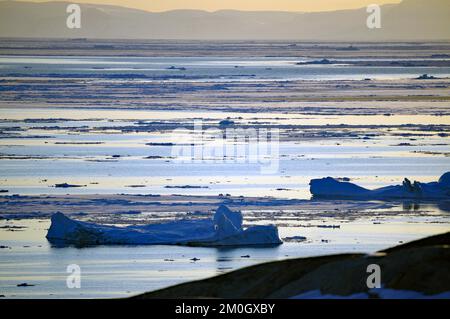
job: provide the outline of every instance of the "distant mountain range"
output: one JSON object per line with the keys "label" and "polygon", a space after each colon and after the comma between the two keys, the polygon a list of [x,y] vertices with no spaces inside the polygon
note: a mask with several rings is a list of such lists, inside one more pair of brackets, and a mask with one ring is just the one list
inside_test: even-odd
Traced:
{"label": "distant mountain range", "polygon": [[430,41],[450,39],[450,7],[449,0],[405,0],[401,3],[381,6],[381,29],[370,29],[365,25],[368,14],[365,7],[360,9],[309,13],[294,12],[242,11],[224,10],[213,12],[190,10],[179,10],[156,13],[122,7],[92,4],[81,4],[81,29],[70,29],[66,27],[66,6],[73,2],[52,2],[40,3],[9,1],[0,1],[0,37],[87,38],[147,39],[236,40],[293,40],[316,41]]}

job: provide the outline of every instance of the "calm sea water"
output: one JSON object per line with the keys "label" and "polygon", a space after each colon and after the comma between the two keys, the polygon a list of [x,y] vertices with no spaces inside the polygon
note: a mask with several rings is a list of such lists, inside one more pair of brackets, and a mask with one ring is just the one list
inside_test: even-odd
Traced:
{"label": "calm sea water", "polygon": [[[387,131],[369,127],[355,138],[350,128],[348,136],[307,139],[296,141],[283,141],[273,146],[279,154],[270,154],[276,169],[272,172],[262,174],[262,169],[272,163],[267,160],[231,160],[219,156],[203,161],[182,161],[174,155],[174,145],[146,145],[150,143],[189,143],[193,141],[191,132],[180,133],[169,130],[163,134],[159,132],[123,133],[121,127],[138,127],[143,120],[156,121],[163,119],[183,125],[194,123],[183,112],[171,111],[166,112],[106,110],[6,109],[1,111],[4,121],[0,121],[0,127],[20,127],[24,129],[13,136],[0,139],[0,149],[2,173],[0,188],[9,190],[9,194],[124,193],[182,194],[215,195],[222,193],[250,196],[272,196],[294,198],[309,198],[308,184],[310,179],[327,176],[348,177],[369,188],[399,183],[406,177],[427,182],[435,180],[450,168],[448,157],[441,155],[450,151],[449,139],[433,133],[416,141],[410,141],[409,133],[418,133],[407,129],[396,130],[394,135]],[[377,116],[309,116],[299,121],[297,113],[280,119],[278,114],[269,114],[251,120],[255,123],[272,121],[278,124],[302,121],[302,125],[353,124],[376,125],[381,122],[388,125],[427,123],[442,124],[450,123],[449,116],[393,116],[381,118]],[[226,117],[226,113],[203,113],[206,123],[216,123]],[[66,189],[54,188],[53,184],[66,183],[83,185],[87,187]],[[203,187],[196,189],[172,189],[165,186],[193,185]],[[233,117],[247,119],[250,114],[236,113]],[[371,139],[361,139],[366,134],[375,134]],[[324,127],[318,134],[327,134],[328,130]],[[251,146],[247,145],[244,154],[249,154]],[[23,119],[39,119],[39,122],[27,121]],[[134,188],[129,185],[139,185],[143,187]],[[267,119],[268,115],[272,116],[272,120]]]}
{"label": "calm sea water", "polygon": [[[326,221],[341,225],[341,229],[329,229],[310,227],[280,227],[280,236],[306,236],[308,241],[297,243],[285,243],[278,247],[262,248],[210,248],[171,246],[101,246],[85,248],[66,247],[62,248],[52,247],[44,238],[49,224],[49,220],[36,220],[0,221],[0,226],[8,225],[25,226],[27,230],[11,232],[0,228],[1,244],[12,248],[0,249],[0,293],[7,298],[101,298],[124,297],[187,281],[209,277],[239,268],[262,262],[289,258],[351,252],[371,253],[384,248],[415,239],[449,230],[449,217],[436,212],[436,216],[423,217],[411,215],[386,218],[379,224],[374,224],[372,218],[363,218],[353,222]],[[77,264],[81,270],[81,288],[68,289],[67,284],[67,265]],[[26,282],[35,286],[17,288],[17,284]],[[311,224],[322,222],[312,219]],[[199,258],[195,262],[190,258]]]}
{"label": "calm sea water", "polygon": [[[236,195],[309,198],[309,179],[327,176],[347,177],[364,186],[375,187],[400,183],[404,177],[427,182],[435,180],[450,167],[449,159],[443,154],[450,151],[448,137],[433,132],[415,141],[410,141],[408,128],[399,129],[395,135],[377,129],[375,125],[428,124],[450,124],[449,116],[394,115],[390,116],[312,115],[268,113],[254,114],[243,113],[113,110],[55,108],[5,108],[0,111],[0,128],[15,135],[0,138],[0,189],[8,190],[10,194],[105,194],[131,193],[216,195],[220,193]],[[44,239],[49,220],[0,221],[0,226],[25,226],[24,231],[11,231],[6,228],[0,228],[0,244],[9,247],[0,249],[0,294],[10,298],[59,298],[123,297],[194,279],[203,278],[253,264],[278,259],[357,251],[369,253],[406,241],[449,230],[448,212],[433,208],[431,214],[411,213],[383,219],[381,224],[374,224],[374,217],[364,216],[357,220],[343,221],[335,218],[311,219],[311,223],[331,223],[341,225],[339,229],[286,226],[280,227],[280,237],[301,235],[308,238],[306,242],[289,243],[269,248],[235,248],[225,249],[171,246],[104,246],[84,248],[53,247]],[[424,73],[450,77],[450,68],[402,68],[330,66],[299,66],[294,64],[305,59],[279,58],[115,58],[55,57],[0,57],[0,76],[78,77],[96,81],[125,81],[139,74],[146,77],[134,81],[263,81],[301,79],[323,80],[376,78],[381,79],[411,78]],[[154,146],[145,144],[189,141],[190,133],[120,132],[121,127],[138,127],[142,121],[168,121],[183,124],[190,123],[196,118],[202,118],[205,123],[217,123],[228,116],[247,122],[286,124],[323,125],[322,135],[327,133],[326,124],[372,125],[359,135],[378,133],[369,139],[347,137],[306,139],[299,141],[282,141],[279,145],[278,170],[272,174],[261,174],[261,165],[217,160],[198,163],[180,163],[171,158],[173,147],[166,145]],[[66,285],[66,269],[69,264],[78,264],[82,271],[82,289],[68,289]],[[88,185],[78,188],[63,189],[52,187],[56,182]],[[171,189],[164,186],[194,185],[204,187],[196,189]],[[29,287],[16,287],[23,282],[36,285]],[[149,156],[161,156],[161,159],[145,159]],[[129,185],[143,185],[136,189]]]}
{"label": "calm sea water", "polygon": [[169,80],[176,81],[180,80],[205,81],[263,81],[296,80],[300,79],[311,80],[336,80],[340,79],[359,80],[366,78],[379,79],[394,79],[415,77],[424,73],[448,77],[450,73],[450,67],[366,67],[342,65],[296,65],[297,62],[311,61],[304,57],[294,58],[285,58],[281,57],[273,58],[257,58],[241,57],[237,58],[223,57],[65,57],[59,56],[25,57],[0,57],[0,76],[22,75],[37,76],[54,75],[80,77],[93,77],[117,75],[126,82],[126,77],[145,76],[147,80]]}

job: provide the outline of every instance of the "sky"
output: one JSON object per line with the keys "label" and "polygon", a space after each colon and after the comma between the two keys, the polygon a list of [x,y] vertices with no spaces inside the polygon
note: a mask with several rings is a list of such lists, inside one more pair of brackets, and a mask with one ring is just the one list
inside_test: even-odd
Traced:
{"label": "sky", "polygon": [[[398,3],[402,0],[73,0],[64,0],[76,3],[89,3],[118,5],[133,8],[157,12],[178,9],[194,9],[210,11],[214,11],[224,9],[230,9],[252,11],[262,11],[266,10],[273,11],[304,11],[308,12],[317,11],[328,11],[344,9],[351,9],[364,7],[370,4],[375,4]],[[50,0],[25,0],[36,2],[46,2]]]}

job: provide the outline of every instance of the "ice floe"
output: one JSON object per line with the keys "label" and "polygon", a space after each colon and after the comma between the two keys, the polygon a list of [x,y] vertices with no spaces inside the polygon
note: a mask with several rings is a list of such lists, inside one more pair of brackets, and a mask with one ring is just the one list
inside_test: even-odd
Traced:
{"label": "ice floe", "polygon": [[234,212],[222,204],[216,211],[212,219],[185,219],[164,223],[122,227],[110,226],[73,220],[61,213],[54,214],[51,218],[51,224],[46,237],[50,242],[62,244],[90,245],[103,244],[156,244],[179,245],[218,246],[275,245],[282,243],[279,237],[277,227],[272,225],[262,226],[253,226],[243,229],[241,212]]}
{"label": "ice floe", "polygon": [[388,186],[372,190],[362,187],[352,183],[343,181],[330,177],[319,179],[312,179],[310,182],[310,192],[315,197],[344,198],[350,199],[354,198],[375,199],[441,199],[450,198],[450,171],[441,176],[437,182],[423,183],[416,181],[412,182],[406,177],[401,185]]}

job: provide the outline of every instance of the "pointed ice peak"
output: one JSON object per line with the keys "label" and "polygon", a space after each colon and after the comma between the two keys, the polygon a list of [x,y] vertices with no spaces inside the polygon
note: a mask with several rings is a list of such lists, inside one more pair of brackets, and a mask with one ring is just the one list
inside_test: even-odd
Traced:
{"label": "pointed ice peak", "polygon": [[242,231],[242,225],[243,219],[242,215],[240,211],[235,212],[230,210],[228,207],[222,204],[218,208],[213,218],[214,227],[218,238],[223,238],[231,236],[241,231]]}

